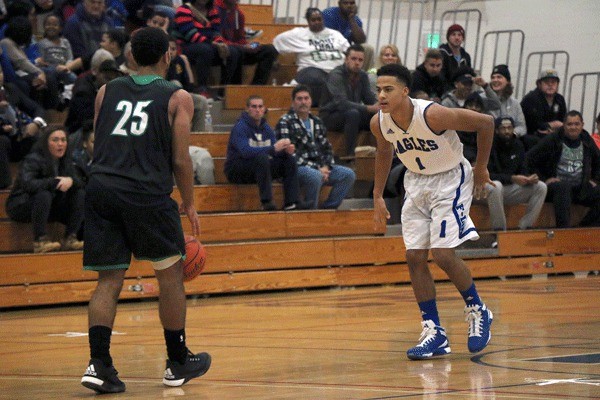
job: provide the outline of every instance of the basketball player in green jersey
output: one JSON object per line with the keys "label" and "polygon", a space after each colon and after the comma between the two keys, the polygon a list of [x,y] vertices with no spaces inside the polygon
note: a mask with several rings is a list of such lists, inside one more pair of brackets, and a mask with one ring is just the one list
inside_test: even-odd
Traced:
{"label": "basketball player in green jersey", "polygon": [[[191,159],[188,152],[190,127],[193,110],[193,102],[190,94],[163,79],[170,62],[167,33],[157,28],[143,28],[134,35],[131,42],[133,56],[139,66],[139,75],[117,78],[100,89],[95,102],[95,147],[90,179],[86,188],[85,221],[84,269],[98,271],[98,283],[89,304],[89,338],[91,359],[81,380],[81,384],[100,393],[116,393],[125,391],[125,385],[118,377],[109,352],[111,335],[119,296],[132,254],[137,258],[151,261],[159,286],[159,315],[163,327],[168,356],[163,381],[166,386],[179,386],[207,372],[212,361],[208,353],[193,354],[187,349],[185,334],[186,305],[181,258],[186,253],[179,211],[185,212],[191,224],[193,234],[198,235],[200,229],[193,198],[193,176]],[[170,197],[173,187],[173,174],[183,201],[180,208]]]}

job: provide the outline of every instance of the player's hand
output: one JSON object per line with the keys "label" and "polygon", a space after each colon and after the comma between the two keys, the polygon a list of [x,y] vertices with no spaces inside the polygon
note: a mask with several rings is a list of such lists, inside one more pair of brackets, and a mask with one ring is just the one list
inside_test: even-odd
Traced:
{"label": "player's hand", "polygon": [[194,205],[187,205],[187,206],[182,203],[180,206],[180,212],[185,213],[189,220],[192,230],[192,235],[196,237],[200,235],[200,224],[198,216]]}
{"label": "player's hand", "polygon": [[485,184],[489,184],[494,187],[496,186],[490,178],[489,173],[487,167],[479,168],[476,166],[473,171],[474,175],[474,184],[473,195],[476,200],[484,199],[487,198],[488,192]]}
{"label": "player's hand", "polygon": [[388,224],[387,222],[391,217],[384,200],[383,197],[374,198],[374,229],[377,230],[380,226]]}

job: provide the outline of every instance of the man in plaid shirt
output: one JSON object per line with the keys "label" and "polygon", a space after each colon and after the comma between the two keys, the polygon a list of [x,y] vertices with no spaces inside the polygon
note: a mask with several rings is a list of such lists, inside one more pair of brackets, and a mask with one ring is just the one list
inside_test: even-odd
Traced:
{"label": "man in plaid shirt", "polygon": [[297,85],[292,92],[292,106],[290,111],[281,118],[276,126],[275,131],[278,139],[287,137],[295,147],[295,154],[298,165],[298,177],[300,185],[305,193],[305,203],[315,210],[319,205],[319,195],[322,185],[332,186],[332,190],[325,202],[320,207],[324,209],[336,209],[341,203],[353,186],[356,176],[352,169],[334,164],[334,159],[331,145],[327,139],[325,126],[321,119],[310,113],[312,101],[309,88],[305,85]]}

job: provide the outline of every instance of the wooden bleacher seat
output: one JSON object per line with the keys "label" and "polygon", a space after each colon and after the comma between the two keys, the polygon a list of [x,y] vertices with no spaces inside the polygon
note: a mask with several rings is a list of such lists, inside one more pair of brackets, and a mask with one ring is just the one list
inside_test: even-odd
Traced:
{"label": "wooden bleacher seat", "polygon": [[291,103],[291,93],[293,88],[288,86],[266,86],[244,85],[227,85],[225,88],[225,100],[224,104],[226,109],[246,109],[246,101],[249,96],[258,94],[263,97],[265,105],[269,108],[275,108],[288,109]]}
{"label": "wooden bleacher seat", "polygon": [[273,5],[241,4],[239,4],[240,10],[244,13],[245,19],[245,26],[254,29],[254,24],[263,23],[273,23]]}

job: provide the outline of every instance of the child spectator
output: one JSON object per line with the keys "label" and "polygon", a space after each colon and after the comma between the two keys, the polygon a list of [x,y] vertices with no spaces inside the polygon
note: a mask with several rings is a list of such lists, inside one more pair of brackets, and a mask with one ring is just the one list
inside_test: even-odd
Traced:
{"label": "child spectator", "polygon": [[129,39],[128,35],[121,29],[113,28],[102,34],[102,38],[100,43],[100,47],[110,52],[116,61],[117,65],[122,65],[125,61],[124,48]]}

